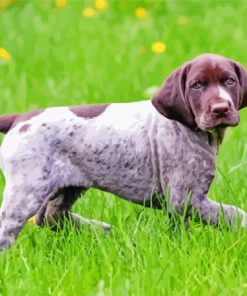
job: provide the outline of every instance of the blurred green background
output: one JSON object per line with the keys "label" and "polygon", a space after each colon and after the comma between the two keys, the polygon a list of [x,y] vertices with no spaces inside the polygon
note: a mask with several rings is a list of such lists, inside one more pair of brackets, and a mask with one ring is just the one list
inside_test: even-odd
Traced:
{"label": "blurred green background", "polygon": [[[220,54],[238,61],[247,67],[247,1],[115,1],[97,0],[93,1],[53,0],[42,1],[0,0],[0,113],[20,112],[51,106],[109,102],[119,102],[149,99],[168,74],[183,63],[199,54],[209,52]],[[80,235],[71,228],[69,234],[65,232],[54,234],[46,228],[42,229],[27,225],[21,234],[14,248],[0,256],[0,295],[247,295],[247,235],[244,230],[233,231],[221,230],[196,223],[192,225],[190,231],[185,231],[182,226],[179,232],[173,231],[163,212],[146,209],[115,198],[109,194],[91,190],[76,206],[76,211],[85,216],[104,220],[114,225],[116,229],[109,236],[85,229]],[[237,205],[247,210],[246,189],[247,150],[246,137],[247,111],[242,109],[240,126],[228,130],[217,161],[217,176],[210,191],[210,196],[216,200]],[[1,174],[0,189],[3,193],[4,179]]]}
{"label": "blurred green background", "polygon": [[[22,111],[37,107],[85,103],[139,100],[145,97],[145,89],[154,86],[159,86],[166,76],[176,67],[200,53],[213,52],[230,57],[243,63],[247,63],[245,54],[247,46],[246,25],[247,6],[245,1],[106,1],[98,0],[101,5],[101,10],[96,8],[94,1],[68,1],[64,0],[52,1],[19,1],[1,0],[2,4],[9,1],[10,5],[2,9],[0,13],[0,46],[8,51],[11,56],[11,60],[0,67],[0,81],[2,112]],[[163,42],[165,46],[164,53],[154,53],[151,48],[154,42]]]}

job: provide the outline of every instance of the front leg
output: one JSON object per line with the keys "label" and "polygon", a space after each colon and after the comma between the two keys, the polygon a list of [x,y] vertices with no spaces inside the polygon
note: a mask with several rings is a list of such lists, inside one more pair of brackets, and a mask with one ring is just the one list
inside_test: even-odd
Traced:
{"label": "front leg", "polygon": [[203,194],[193,194],[190,201],[191,209],[196,211],[198,213],[198,217],[205,223],[209,224],[215,224],[215,225],[219,224],[221,214],[224,219],[227,226],[237,226],[239,222],[241,227],[247,227],[247,213],[241,209],[237,207],[232,205],[228,205],[214,201],[209,198]]}
{"label": "front leg", "polygon": [[247,213],[241,209],[233,205],[228,205],[218,202],[212,200],[205,194],[201,192],[189,192],[181,189],[171,191],[169,200],[168,201],[168,209],[169,213],[175,212],[185,216],[186,218],[194,213],[196,214],[195,217],[197,220],[201,220],[203,223],[208,224],[218,225],[222,216],[227,226],[235,226],[239,225],[238,222],[243,227],[247,227]]}

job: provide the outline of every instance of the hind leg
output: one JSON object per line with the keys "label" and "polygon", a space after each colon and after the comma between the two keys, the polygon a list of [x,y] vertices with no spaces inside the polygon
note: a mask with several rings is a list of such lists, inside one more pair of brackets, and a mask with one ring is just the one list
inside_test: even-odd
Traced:
{"label": "hind leg", "polygon": [[50,190],[48,186],[40,187],[38,190],[32,186],[26,184],[18,186],[8,186],[8,183],[5,188],[4,195],[3,203],[0,209],[0,251],[7,248],[13,244],[23,226],[28,219],[39,209],[47,195],[52,196],[55,191]]}
{"label": "hind leg", "polygon": [[58,222],[60,226],[63,226],[65,218],[69,218],[69,215],[71,208],[80,195],[87,190],[82,187],[69,186],[58,190],[56,194],[50,198],[48,197],[44,202],[41,207],[35,215],[34,219],[36,225],[43,226],[46,222],[52,229],[56,229]]}
{"label": "hind leg", "polygon": [[107,231],[112,227],[109,224],[102,222],[85,218],[78,215],[74,213],[72,213],[71,209],[73,205],[80,196],[81,194],[85,193],[87,189],[82,187],[69,186],[59,190],[51,199],[47,198],[35,216],[34,219],[35,224],[41,226],[47,223],[52,230],[56,230],[59,224],[59,227],[63,227],[65,223],[64,223],[66,219],[72,222],[75,227],[79,228],[83,225],[91,225],[98,226],[102,228]]}

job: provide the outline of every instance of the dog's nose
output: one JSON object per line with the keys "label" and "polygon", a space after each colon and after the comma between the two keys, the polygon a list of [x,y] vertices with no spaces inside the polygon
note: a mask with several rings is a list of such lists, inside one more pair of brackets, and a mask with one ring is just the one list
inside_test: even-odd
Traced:
{"label": "dog's nose", "polygon": [[223,114],[228,112],[230,108],[230,103],[227,101],[222,102],[214,103],[211,107],[211,111],[216,114]]}

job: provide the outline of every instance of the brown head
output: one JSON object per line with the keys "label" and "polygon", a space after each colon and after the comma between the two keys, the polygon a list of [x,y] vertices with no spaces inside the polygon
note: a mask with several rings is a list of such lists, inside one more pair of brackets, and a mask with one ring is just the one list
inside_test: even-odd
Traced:
{"label": "brown head", "polygon": [[152,103],[160,113],[170,119],[176,120],[193,129],[199,128],[204,131],[210,131],[219,128],[229,126],[236,126],[239,121],[238,110],[247,105],[247,71],[241,65],[236,62],[218,55],[212,54],[205,54],[197,57],[176,70],[167,78],[160,90],[156,93],[152,99]]}

